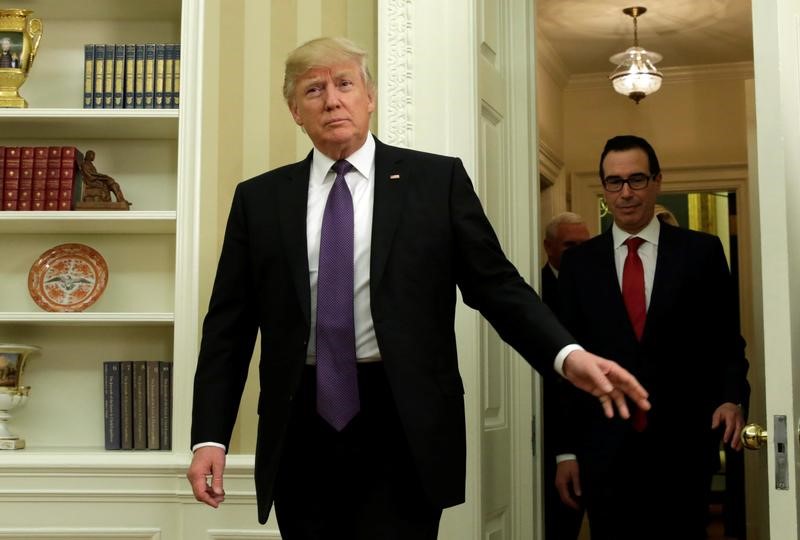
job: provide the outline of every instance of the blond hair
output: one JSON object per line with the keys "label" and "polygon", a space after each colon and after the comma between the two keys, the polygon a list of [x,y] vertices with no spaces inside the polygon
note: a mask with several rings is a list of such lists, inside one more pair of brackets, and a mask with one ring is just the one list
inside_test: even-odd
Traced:
{"label": "blond hair", "polygon": [[367,66],[367,53],[352,41],[341,37],[324,37],[308,41],[291,52],[286,59],[283,92],[284,97],[289,104],[293,104],[295,87],[298,78],[313,67],[328,66],[344,62],[354,62],[358,64],[361,70],[362,79],[369,90],[373,90],[373,81]]}

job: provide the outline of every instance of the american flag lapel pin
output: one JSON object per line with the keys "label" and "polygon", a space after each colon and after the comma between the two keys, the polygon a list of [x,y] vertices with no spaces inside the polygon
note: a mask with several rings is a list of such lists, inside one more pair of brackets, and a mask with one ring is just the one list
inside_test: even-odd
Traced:
{"label": "american flag lapel pin", "polygon": [[398,174],[391,174],[389,177],[390,180],[398,180],[400,179],[400,175]]}

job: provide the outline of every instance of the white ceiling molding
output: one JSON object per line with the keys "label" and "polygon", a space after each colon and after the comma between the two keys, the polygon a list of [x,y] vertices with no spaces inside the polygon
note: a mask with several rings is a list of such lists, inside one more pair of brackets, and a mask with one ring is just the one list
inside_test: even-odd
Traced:
{"label": "white ceiling molding", "polygon": [[563,60],[541,32],[536,32],[535,38],[536,56],[537,61],[545,71],[551,75],[560,89],[565,89],[570,79],[570,74]]}
{"label": "white ceiling molding", "polygon": [[554,184],[565,164],[548,145],[540,140],[538,147],[538,158],[539,174],[550,182],[550,185]]}

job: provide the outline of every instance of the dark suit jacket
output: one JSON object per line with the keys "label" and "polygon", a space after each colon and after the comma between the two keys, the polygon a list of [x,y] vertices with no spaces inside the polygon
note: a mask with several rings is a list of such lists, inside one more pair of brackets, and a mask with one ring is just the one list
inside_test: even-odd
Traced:
{"label": "dark suit jacket", "polygon": [[558,311],[558,279],[549,264],[545,264],[541,270],[541,297],[543,302],[554,311]]}
{"label": "dark suit jacket", "polygon": [[[719,239],[710,235],[670,226],[661,223],[654,282],[642,342],[637,341],[625,309],[615,267],[611,230],[565,252],[559,273],[560,319],[584,347],[601,356],[615,360],[632,372],[649,392],[652,408],[648,415],[648,428],[658,441],[672,447],[678,442],[686,442],[680,451],[670,452],[670,459],[698,463],[714,452],[719,440],[710,434],[711,414],[723,402],[747,405],[749,389],[746,377],[748,366],[739,329],[737,297]],[[559,453],[573,453],[596,470],[619,451],[631,427],[629,422],[605,419],[595,397],[588,399],[573,392],[571,416],[563,421]]]}
{"label": "dark suit jacket", "polygon": [[[387,146],[376,140],[374,204],[370,269],[371,311],[380,352],[404,429],[430,501],[444,508],[464,501],[465,459],[464,390],[457,363],[454,324],[457,285],[466,304],[480,310],[504,339],[540,371],[552,373],[552,361],[561,347],[574,342],[505,257],[460,160]],[[208,313],[205,320],[195,382],[191,444],[206,441],[229,443],[257,331],[261,332],[259,420],[255,473],[260,522],[265,522],[272,504],[274,478],[279,465],[287,418],[303,372],[310,329],[310,301],[306,227],[307,195],[311,154],[304,161],[270,171],[240,184],[235,192]]]}

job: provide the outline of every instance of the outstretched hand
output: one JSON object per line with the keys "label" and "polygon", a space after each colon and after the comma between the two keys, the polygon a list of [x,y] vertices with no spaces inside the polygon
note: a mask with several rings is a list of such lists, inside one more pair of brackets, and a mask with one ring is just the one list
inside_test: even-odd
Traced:
{"label": "outstretched hand", "polygon": [[576,387],[589,393],[598,398],[603,408],[606,417],[613,418],[615,407],[622,418],[630,418],[630,412],[626,402],[626,396],[642,410],[649,410],[648,392],[641,385],[630,373],[615,362],[600,357],[583,350],[574,350],[566,357],[562,369],[565,377]]}

